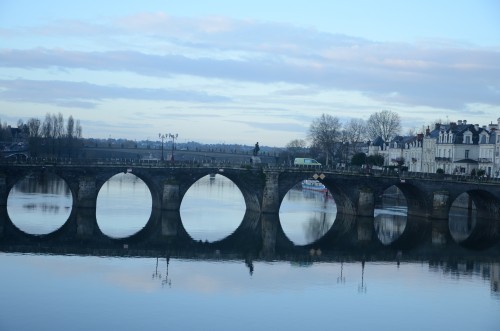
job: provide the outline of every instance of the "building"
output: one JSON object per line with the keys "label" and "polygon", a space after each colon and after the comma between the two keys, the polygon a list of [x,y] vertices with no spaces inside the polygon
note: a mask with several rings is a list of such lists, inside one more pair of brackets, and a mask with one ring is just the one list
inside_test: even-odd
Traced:
{"label": "building", "polygon": [[425,133],[414,136],[397,136],[388,142],[384,142],[380,137],[374,140],[369,148],[368,155],[379,154],[384,156],[386,166],[395,165],[402,163],[412,172],[436,173],[440,168],[446,174],[459,174],[468,175],[476,173],[480,170],[484,170],[485,175],[498,177],[500,172],[500,135],[497,134],[500,123],[500,117],[496,125],[492,123],[488,126],[480,126],[476,124],[468,124],[466,120],[460,120],[447,124],[437,123],[432,130],[428,128]]}

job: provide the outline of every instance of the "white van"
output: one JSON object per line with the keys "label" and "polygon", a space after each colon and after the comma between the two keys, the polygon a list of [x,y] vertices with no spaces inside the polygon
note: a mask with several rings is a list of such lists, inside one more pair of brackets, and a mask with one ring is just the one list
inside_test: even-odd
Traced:
{"label": "white van", "polygon": [[320,163],[314,159],[310,158],[295,158],[294,161],[294,166],[313,167],[320,167],[321,165],[321,163]]}

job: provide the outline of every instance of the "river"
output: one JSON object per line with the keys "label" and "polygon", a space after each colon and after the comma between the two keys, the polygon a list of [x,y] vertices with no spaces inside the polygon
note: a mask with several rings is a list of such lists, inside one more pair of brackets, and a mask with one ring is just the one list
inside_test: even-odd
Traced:
{"label": "river", "polygon": [[[184,198],[180,210],[180,220],[188,236],[208,249],[199,254],[157,254],[153,251],[138,251],[134,254],[114,255],[84,248],[63,254],[46,249],[42,252],[33,247],[18,249],[0,248],[0,331],[46,330],[143,330],[147,329],[190,330],[313,330],[339,329],[354,330],[500,330],[500,258],[493,249],[469,252],[455,243],[448,243],[449,254],[430,255],[425,251],[390,247],[403,238],[409,223],[404,202],[387,199],[376,210],[374,219],[359,227],[357,234],[374,231],[376,239],[373,247],[387,247],[383,254],[360,255],[358,251],[315,249],[313,244],[328,234],[331,228],[346,221],[337,214],[335,202],[329,194],[293,188],[282,202],[278,221],[285,241],[299,248],[306,244],[300,256],[289,253],[261,256],[257,253],[243,257],[215,249],[209,253],[211,245],[235,233],[245,216],[245,203],[237,187],[223,176],[204,177],[192,186]],[[62,228],[71,215],[72,197],[63,180],[50,177],[46,178],[26,178],[9,193],[6,217],[21,232],[41,237]],[[151,194],[143,182],[132,174],[122,174],[114,177],[104,185],[99,193],[95,218],[101,233],[114,240],[125,240],[145,227],[152,214]],[[454,239],[466,238],[474,223],[457,216],[449,227]]]}

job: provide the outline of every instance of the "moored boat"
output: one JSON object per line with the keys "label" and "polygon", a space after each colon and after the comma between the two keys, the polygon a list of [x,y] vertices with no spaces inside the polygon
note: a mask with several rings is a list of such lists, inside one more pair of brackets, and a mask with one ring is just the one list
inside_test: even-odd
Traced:
{"label": "moored boat", "polygon": [[308,180],[303,180],[301,184],[303,190],[304,189],[318,191],[322,192],[326,192],[328,190],[327,189],[322,183],[317,180],[311,179],[306,179]]}

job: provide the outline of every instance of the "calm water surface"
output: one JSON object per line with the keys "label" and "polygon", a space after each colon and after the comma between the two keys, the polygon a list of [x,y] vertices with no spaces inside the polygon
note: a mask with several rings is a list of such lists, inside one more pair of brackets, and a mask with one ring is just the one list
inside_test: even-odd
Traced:
{"label": "calm water surface", "polygon": [[[193,330],[367,330],[500,330],[500,266],[497,261],[420,261],[348,262],[330,261],[301,263],[274,260],[264,261],[249,261],[213,259],[209,260],[154,257],[108,257],[6,253],[0,251],[0,330],[142,330],[146,329]],[[204,177],[188,191],[181,207],[182,224],[193,239],[212,242],[234,233],[243,218],[244,200],[234,184],[217,175],[216,178]],[[41,184],[30,178],[11,192],[8,201],[8,215],[20,230],[37,235],[49,233],[61,227],[71,211],[71,195],[61,182],[53,179]],[[151,214],[151,195],[142,181],[130,174],[112,177],[99,193],[97,216],[98,225],[109,237],[120,238],[130,236],[145,226]],[[310,244],[334,224],[336,212],[335,203],[330,197],[296,188],[291,190],[284,200],[280,212],[281,227],[286,236],[297,245]],[[406,224],[405,208],[394,204],[377,210],[374,225],[380,242],[387,246],[402,233]],[[466,223],[470,230],[471,222]]]}

